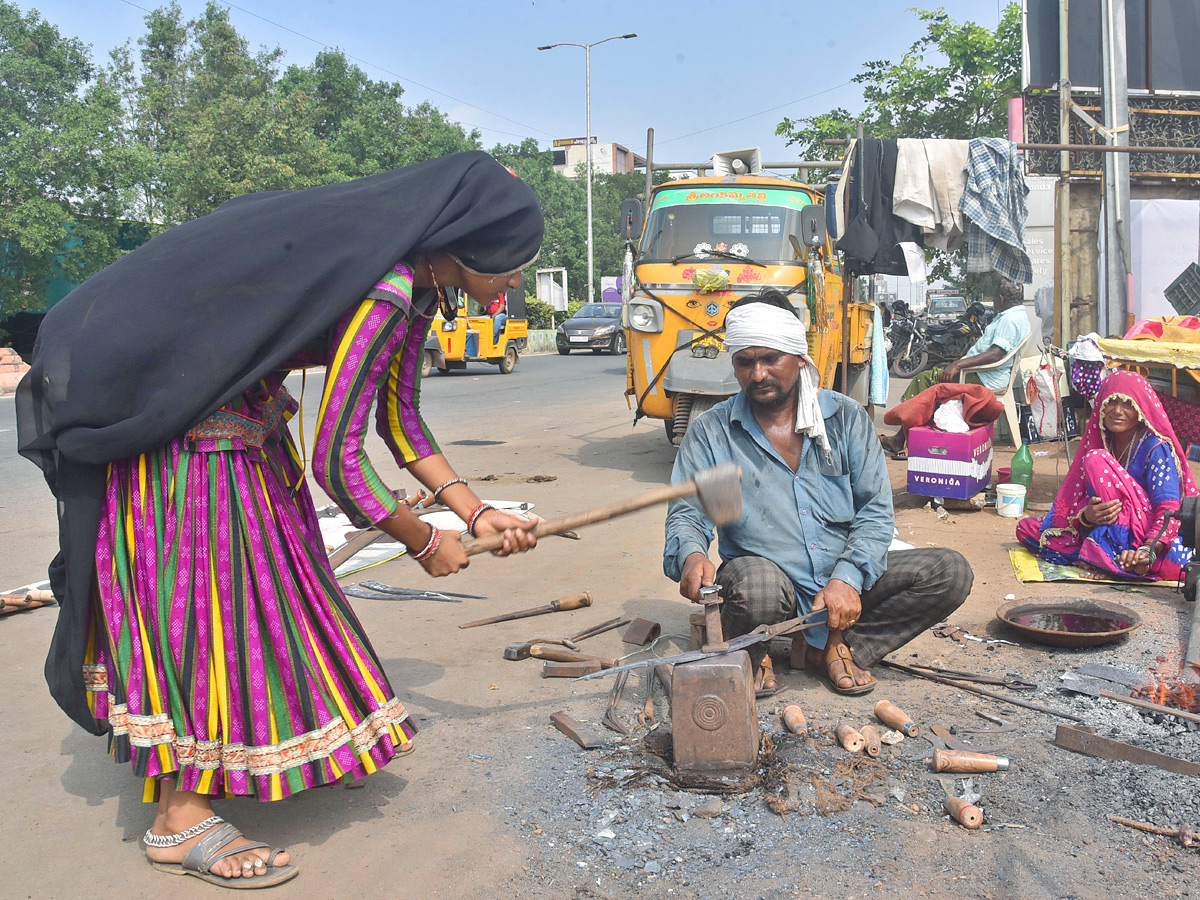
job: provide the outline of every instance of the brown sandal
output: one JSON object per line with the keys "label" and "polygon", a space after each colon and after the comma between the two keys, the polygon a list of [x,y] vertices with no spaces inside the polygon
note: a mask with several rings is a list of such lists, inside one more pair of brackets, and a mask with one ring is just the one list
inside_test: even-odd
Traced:
{"label": "brown sandal", "polygon": [[763,660],[756,674],[755,681],[755,694],[757,698],[770,697],[778,691],[778,685],[772,662],[769,655],[764,655]]}
{"label": "brown sandal", "polygon": [[[848,677],[854,682],[854,668],[858,666],[854,661],[850,648],[844,643],[830,645],[826,650],[824,657],[825,673],[831,688],[839,694],[848,695],[860,695],[868,693],[876,687],[876,679],[872,676],[869,682],[861,685],[854,683],[849,687],[841,687],[838,683],[841,678]],[[833,671],[834,667],[839,667],[843,670],[835,675]]]}

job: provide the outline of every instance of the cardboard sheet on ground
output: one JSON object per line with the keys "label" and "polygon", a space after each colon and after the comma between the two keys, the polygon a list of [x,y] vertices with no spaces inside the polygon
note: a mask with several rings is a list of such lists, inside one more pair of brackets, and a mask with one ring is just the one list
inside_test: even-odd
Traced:
{"label": "cardboard sheet on ground", "polygon": [[[361,550],[334,571],[339,579],[399,558],[407,552],[406,548],[398,542],[382,539]],[[321,531],[325,543],[330,552],[346,543],[346,535],[358,530],[342,512],[332,516],[322,514],[331,507],[326,507],[318,512]],[[453,512],[444,509],[419,514],[422,519],[441,529],[465,532],[466,523]],[[533,503],[517,501],[487,500],[494,508],[507,512],[524,513],[533,509]]]}
{"label": "cardboard sheet on ground", "polygon": [[1018,581],[1022,583],[1055,582],[1084,582],[1106,584],[1137,585],[1142,586],[1154,583],[1103,574],[1093,570],[1080,567],[1051,563],[1040,559],[1024,547],[1009,550],[1010,560]]}

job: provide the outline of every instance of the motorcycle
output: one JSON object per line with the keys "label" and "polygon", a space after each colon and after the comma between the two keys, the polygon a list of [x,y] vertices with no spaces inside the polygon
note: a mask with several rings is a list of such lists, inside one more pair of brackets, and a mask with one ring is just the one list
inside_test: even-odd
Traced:
{"label": "motorcycle", "polygon": [[897,351],[890,370],[897,378],[912,378],[929,367],[945,364],[962,358],[969,347],[979,339],[990,318],[988,309],[980,302],[972,302],[964,313],[950,323],[933,325],[920,320],[914,324],[914,334],[906,345]]}
{"label": "motorcycle", "polygon": [[909,371],[915,360],[913,349],[920,343],[922,336],[921,328],[923,321],[905,305],[901,308],[894,309],[892,320],[887,336],[887,341],[889,346],[887,358],[890,372],[894,377],[908,378],[920,370]]}

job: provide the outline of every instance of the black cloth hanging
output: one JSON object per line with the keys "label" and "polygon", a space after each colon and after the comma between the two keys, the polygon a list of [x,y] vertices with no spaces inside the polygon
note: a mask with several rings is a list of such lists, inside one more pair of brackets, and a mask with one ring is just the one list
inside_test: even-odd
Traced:
{"label": "black cloth hanging", "polygon": [[448,251],[477,273],[502,274],[522,268],[536,258],[545,225],[534,191],[486,153],[473,150],[356,180],[299,191],[262,192],[231,200],[210,214],[171,229],[89,278],[49,311],[40,328],[30,366],[17,391],[18,451],[39,465],[59,505],[60,550],[48,573],[61,608],[45,669],[52,695],[72,719],[95,734],[104,730],[87,706],[82,667],[94,578],[96,541],[109,463],[161,447],[277,369],[332,326],[398,261],[420,254]]}
{"label": "black cloth hanging", "polygon": [[855,154],[850,173],[850,184],[844,188],[848,197],[849,204],[844,233],[836,245],[843,254],[848,273],[852,275],[875,274],[907,275],[908,271],[899,242],[912,242],[923,247],[923,237],[919,227],[895,216],[892,207],[898,150],[896,140],[860,139],[855,142]]}

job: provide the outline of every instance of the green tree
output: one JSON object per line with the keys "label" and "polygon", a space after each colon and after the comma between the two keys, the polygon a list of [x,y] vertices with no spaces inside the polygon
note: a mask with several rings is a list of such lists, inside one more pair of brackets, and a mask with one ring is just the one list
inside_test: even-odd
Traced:
{"label": "green tree", "polygon": [[[568,269],[568,289],[571,296],[581,298],[586,293],[587,277],[586,187],[581,180],[569,179],[553,170],[552,152],[539,150],[536,139],[527,138],[521,144],[497,145],[490,154],[511,168],[528,183],[538,197],[546,220],[546,231],[537,265],[542,268],[561,267]],[[527,273],[526,289],[532,290],[531,273]]]}
{"label": "green tree", "polygon": [[228,9],[210,1],[200,17],[185,23],[180,5],[174,3],[148,13],[136,60],[129,43],[113,52],[107,78],[120,90],[138,185],[136,213],[161,229],[207,213],[226,200],[251,191],[308,187],[330,180],[332,171],[327,144],[310,128],[308,96],[288,96],[276,89],[282,52],[279,48],[253,51],[230,22]]}
{"label": "green tree", "polygon": [[[798,120],[784,119],[775,131],[798,149],[802,159],[834,159],[842,156],[843,148],[825,142],[854,134],[859,123],[868,137],[968,139],[985,136],[1005,137],[1007,130],[1007,99],[1020,94],[1021,46],[1021,16],[1018,4],[1008,2],[994,31],[972,22],[955,23],[942,8],[914,11],[928,29],[897,62],[869,61],[853,80],[862,86],[864,106],[857,115],[841,107]],[[937,255],[929,276],[934,280],[944,280],[976,297],[981,293],[980,277],[965,273],[965,248],[952,255]]]}
{"label": "green tree", "polygon": [[340,50],[324,50],[306,67],[290,66],[278,84],[281,95],[306,105],[305,116],[314,135],[325,143],[330,156],[331,178],[360,177],[480,146],[478,131],[450,121],[446,115],[427,102],[409,108],[400,103],[404,87],[394,82],[373,81]]}
{"label": "green tree", "polygon": [[119,144],[120,98],[108,83],[97,79],[85,44],[67,37],[33,11],[24,16],[14,4],[0,0],[0,317],[24,307],[41,307],[43,287],[51,280],[76,281],[103,266],[117,256],[115,217],[125,205]]}
{"label": "green tree", "polygon": [[1005,136],[1007,119],[1007,98],[1020,94],[1021,29],[1019,5],[1008,3],[995,31],[971,22],[955,23],[942,8],[914,11],[926,27],[926,33],[897,61],[871,61],[852,80],[862,86],[864,106],[858,115],[840,108],[796,120],[784,118],[775,131],[798,148],[803,159],[833,159],[840,155],[840,148],[827,146],[824,140],[847,137],[860,122],[868,136],[882,138],[932,138],[965,139],[982,136]]}

